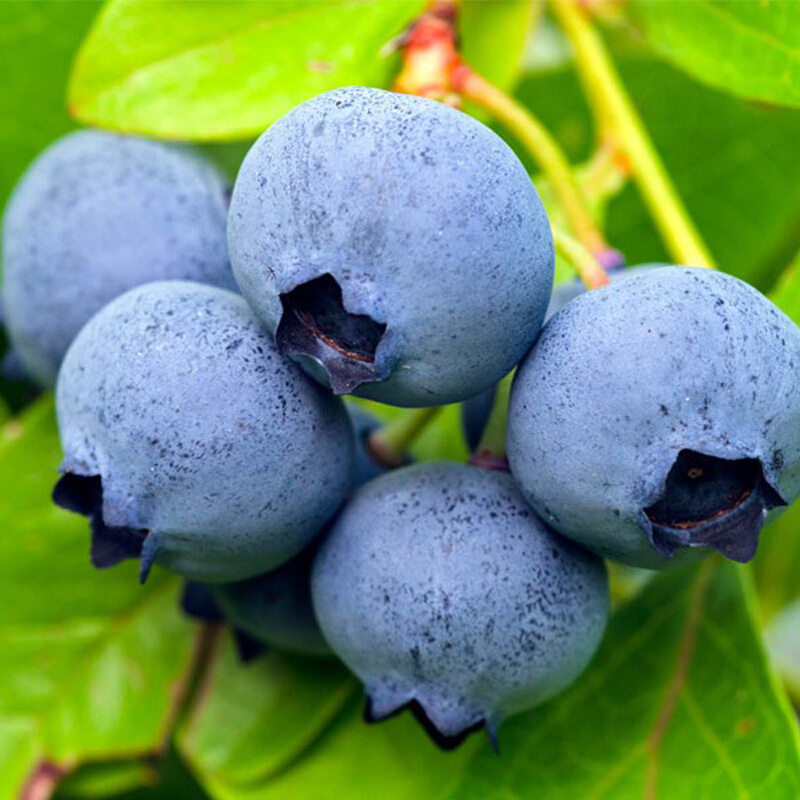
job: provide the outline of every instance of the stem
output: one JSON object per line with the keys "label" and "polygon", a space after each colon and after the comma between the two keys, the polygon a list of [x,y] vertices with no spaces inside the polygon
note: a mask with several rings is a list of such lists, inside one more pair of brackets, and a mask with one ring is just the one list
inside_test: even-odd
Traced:
{"label": "stem", "polygon": [[178,727],[192,711],[199,692],[207,680],[217,656],[221,641],[223,625],[217,622],[200,622],[189,667],[180,691],[180,697],[159,748],[159,754],[166,753],[170,745],[171,738]]}
{"label": "stem", "polygon": [[601,142],[595,152],[579,171],[579,180],[585,196],[589,199],[595,218],[597,214],[597,206],[605,203],[619,192],[625,185],[630,174],[629,166],[624,156],[610,142]]}
{"label": "stem", "polygon": [[374,457],[382,464],[390,468],[399,467],[405,463],[407,451],[417,437],[441,410],[442,406],[430,407],[404,410],[397,418],[370,433],[368,437],[367,446]]}
{"label": "stem", "polygon": [[463,64],[454,71],[452,78],[453,87],[461,96],[488,111],[512,133],[516,136],[540,166],[554,192],[575,235],[592,254],[602,260],[609,258],[609,252],[614,252],[608,245],[593,219],[587,202],[565,155],[554,138],[534,115],[514,99]]}
{"label": "stem", "polygon": [[598,261],[581,243],[558,228],[552,228],[555,250],[574,266],[577,272],[587,289],[594,289],[609,283],[608,274]]}
{"label": "stem", "polygon": [[507,470],[506,453],[506,429],[507,425],[509,397],[515,371],[513,369],[497,386],[493,405],[485,428],[478,445],[469,463],[487,468]]}
{"label": "stem", "polygon": [[394,91],[436,99],[450,105],[459,106],[460,98],[453,93],[450,83],[451,73],[460,63],[455,26],[458,13],[458,3],[454,0],[428,0],[425,10],[397,41],[403,52],[403,64],[393,86]]}
{"label": "stem", "polygon": [[572,45],[581,79],[593,105],[596,117],[628,157],[633,175],[664,241],[673,256],[679,263],[714,268],[714,262],[705,244],[690,218],[619,77],[601,38],[588,19],[584,10],[575,0],[552,0],[553,10]]}

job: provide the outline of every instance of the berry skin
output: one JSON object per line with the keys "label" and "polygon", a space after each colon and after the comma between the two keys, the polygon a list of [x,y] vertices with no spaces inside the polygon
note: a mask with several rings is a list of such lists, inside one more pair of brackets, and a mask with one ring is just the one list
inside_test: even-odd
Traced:
{"label": "berry skin", "polygon": [[[330,655],[331,651],[320,630],[313,610],[310,589],[310,571],[320,540],[327,532],[328,527],[302,552],[278,569],[245,581],[210,587],[216,601],[227,620],[239,634],[243,633],[259,642],[279,649],[306,655]],[[352,491],[387,470],[373,459],[366,445],[366,436],[381,423],[367,411],[351,405],[348,409],[353,425],[355,447],[354,466],[352,474]]]}
{"label": "berry skin", "polygon": [[355,435],[354,462],[352,477],[351,492],[355,490],[368,481],[386,472],[388,468],[378,461],[368,447],[368,438],[371,433],[381,427],[381,421],[366,410],[354,404],[348,404],[347,409],[351,419]]}
{"label": "berry skin", "polygon": [[[489,418],[493,406],[496,388],[492,387],[463,403],[461,409],[462,430],[469,449],[473,451],[477,448]],[[586,291],[584,284],[577,279],[554,286],[544,319],[544,325],[569,302]],[[659,264],[644,264],[635,267],[625,268],[621,265],[607,270],[610,278],[616,281],[643,271],[655,268]]]}
{"label": "berry skin", "polygon": [[[461,407],[461,423],[464,436],[470,451],[474,451],[479,443],[489,419],[494,402],[496,391],[496,386],[492,386],[479,394],[465,401]],[[586,290],[580,281],[572,281],[554,286],[544,319],[545,325],[551,317],[572,299]]]}
{"label": "berry skin", "polygon": [[110,300],[134,286],[160,279],[189,279],[235,290],[226,244],[228,182],[216,168],[187,148],[96,130],[82,130],[63,137],[45,151],[28,170],[9,201],[3,220],[3,278],[2,299],[8,331],[14,348],[25,370],[42,385],[52,386],[64,354],[81,327]]}
{"label": "berry skin", "polygon": [[147,283],[112,301],[84,327],[69,350],[59,376],[56,399],[60,433],[65,456],[54,497],[58,504],[89,516],[93,527],[92,558],[96,566],[109,566],[126,557],[141,556],[143,578],[154,561],[190,579],[213,583],[242,580],[275,568],[299,552],[334,514],[349,488],[353,454],[352,429],[344,406],[280,356],[241,296],[189,281]]}
{"label": "berry skin", "polygon": [[496,394],[496,386],[494,386],[463,402],[460,410],[461,426],[464,437],[470,452],[475,451],[483,435],[493,407]]}
{"label": "berry skin", "polygon": [[712,547],[735,561],[748,561],[756,552],[759,532],[770,509],[791,503],[800,491],[800,330],[762,294],[733,276],[698,268],[664,267],[631,276],[576,298],[551,320],[519,370],[511,394],[507,443],[511,470],[532,507],[553,528],[601,554],[637,566],[659,568],[687,548]]}
{"label": "berry skin", "polygon": [[236,629],[242,631],[259,642],[273,646],[277,649],[306,655],[319,656],[330,655],[330,650],[320,630],[313,610],[310,591],[310,570],[317,547],[312,545],[276,570],[241,582],[218,584],[211,587],[212,594],[227,621]]}
{"label": "berry skin", "polygon": [[428,406],[463,400],[494,384],[520,360],[539,332],[552,285],[553,247],[547,216],[524,168],[509,147],[488,128],[463,113],[430,99],[356,87],[331,91],[302,104],[270,127],[247,154],[234,187],[228,231],[232,266],[242,292],[276,338],[280,349],[336,393],[351,393],[399,406]]}
{"label": "berry skin", "polygon": [[492,738],[503,718],[536,705],[562,690],[584,669],[600,641],[609,609],[604,562],[546,529],[526,504],[509,474],[450,462],[427,462],[395,470],[365,485],[351,499],[320,548],[312,575],[312,594],[319,623],[332,649],[366,685],[368,718],[379,721],[410,705],[438,744],[453,747],[471,731],[485,725]]}

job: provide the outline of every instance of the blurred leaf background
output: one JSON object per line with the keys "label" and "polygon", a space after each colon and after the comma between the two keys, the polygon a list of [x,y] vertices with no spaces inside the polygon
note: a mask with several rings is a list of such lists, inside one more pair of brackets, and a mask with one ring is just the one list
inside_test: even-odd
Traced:
{"label": "blurred leaf background", "polygon": [[[800,702],[800,508],[791,508],[766,531],[752,569],[710,561],[644,579],[615,569],[618,606],[601,650],[588,672],[564,695],[509,722],[501,734],[499,759],[478,736],[451,755],[437,752],[407,715],[375,727],[362,724],[359,686],[339,665],[270,653],[247,667],[239,664],[227,630],[189,621],[177,610],[178,579],[158,571],[143,589],[129,565],[98,573],[89,567],[86,522],[51,506],[49,495],[60,457],[51,397],[31,401],[31,388],[0,382],[0,654],[0,797],[236,798],[485,797],[522,798],[734,796],[794,799],[800,796],[800,735],[786,689]],[[37,152],[78,123],[199,142],[234,175],[249,141],[290,107],[330,87],[356,83],[389,86],[398,59],[385,46],[422,8],[420,0],[228,2],[28,1],[0,4],[0,205]],[[639,1],[599,4],[600,24],[620,73],[686,205],[722,268],[756,285],[800,323],[800,4],[782,0],[697,0],[693,3]],[[461,30],[464,53],[474,67],[516,94],[553,132],[577,166],[590,160],[596,145],[594,124],[574,72],[568,45],[540,2],[529,0],[464,1]],[[608,238],[633,264],[669,259],[636,188],[628,183],[598,202]],[[457,408],[448,408],[415,445],[416,458],[465,458]],[[547,201],[550,196],[533,163],[517,148]]]}

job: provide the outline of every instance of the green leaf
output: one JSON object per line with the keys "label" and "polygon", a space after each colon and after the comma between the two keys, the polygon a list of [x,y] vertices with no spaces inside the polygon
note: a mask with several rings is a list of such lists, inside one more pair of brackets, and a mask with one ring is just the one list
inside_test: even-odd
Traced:
{"label": "green leaf", "polygon": [[483,0],[465,0],[460,7],[459,33],[462,44],[462,54],[467,64],[494,83],[505,88],[512,86],[518,77],[521,59],[534,18],[541,13],[542,0],[494,0],[490,3]]}
{"label": "green leaf", "polygon": [[16,797],[20,795],[20,788],[26,784],[30,773],[37,760],[38,752],[36,744],[37,729],[35,720],[24,716],[13,716],[0,711],[0,797]]}
{"label": "green leaf", "polygon": [[[278,770],[272,746],[257,747],[253,741],[281,742],[276,733],[282,722],[291,740],[296,723],[295,704],[304,705],[315,688],[316,678],[293,676],[292,690],[286,692],[281,710],[258,709],[259,690],[269,698],[276,689],[260,676],[234,704],[220,696],[217,711],[204,727],[211,742],[201,756],[196,745],[188,755],[214,797],[235,800],[282,798],[325,800],[351,796],[391,798],[421,797],[476,798],[490,797],[571,800],[576,797],[710,797],[795,798],[800,792],[800,741],[788,705],[770,671],[754,618],[753,599],[745,570],[711,558],[703,563],[659,574],[634,599],[616,613],[593,665],[570,690],[539,709],[510,719],[500,731],[500,757],[495,756],[482,736],[471,737],[456,753],[442,754],[427,739],[408,713],[374,727],[362,723],[360,695],[322,733],[318,727]],[[251,682],[242,670],[226,678],[228,695]],[[261,732],[271,718],[273,730]],[[214,768],[204,766],[216,754]]]}
{"label": "green leaf", "polygon": [[800,704],[800,599],[783,609],[771,622],[766,632],[767,646],[774,665],[786,684],[796,703]]}
{"label": "green leaf", "polygon": [[800,325],[800,253],[795,259],[793,264],[788,267],[781,276],[770,294],[772,301],[786,313],[796,324]]}
{"label": "green leaf", "polygon": [[[81,50],[70,84],[70,107],[77,118],[92,124],[168,138],[211,140],[248,138],[258,134],[277,118],[310,97],[336,87],[355,84],[389,86],[398,66],[397,58],[381,55],[382,48],[403,30],[424,7],[422,0],[331,0],[323,4],[305,0],[208,2],[201,4],[187,0],[158,0],[144,4],[133,0],[113,0],[104,11]],[[490,3],[467,0],[460,25],[465,56],[474,67],[502,86],[510,85],[517,76],[526,39],[538,0],[502,0]]]}
{"label": "green leaf", "polygon": [[[767,290],[800,247],[800,161],[797,151],[800,111],[758,107],[697,84],[665,64],[646,59],[626,57],[619,60],[620,72],[679,192],[722,269]],[[564,68],[531,74],[522,81],[517,93],[556,135],[574,161],[587,159],[594,145],[594,129],[575,76]],[[608,207],[606,231],[611,244],[623,250],[630,264],[670,260],[636,189],[631,184]]]}
{"label": "green leaf", "polygon": [[156,776],[152,764],[135,760],[133,761],[111,762],[86,765],[68,776],[58,787],[56,798],[60,800],[76,800],[86,798],[107,798],[123,792],[151,785],[155,782]]}
{"label": "green leaf", "polygon": [[0,769],[0,796],[16,796],[23,779],[38,768],[46,774],[51,767],[68,770],[85,761],[143,755],[161,749],[168,734],[191,658],[196,628],[182,617],[177,606],[178,581],[160,571],[145,588],[139,587],[134,563],[99,573],[90,566],[88,558],[89,531],[86,520],[56,508],[49,499],[60,454],[51,398],[42,399],[19,420],[6,424],[0,439],[0,637],[0,754],[16,753],[9,769]]}
{"label": "green leaf", "polygon": [[226,636],[223,649],[213,666],[190,716],[179,731],[178,748],[201,784],[216,797],[235,796],[238,787],[261,784],[303,753],[338,714],[355,691],[355,682],[343,667],[331,660],[305,658],[272,652],[247,665],[242,664],[230,637]]}
{"label": "green leaf", "polygon": [[634,20],[641,26],[648,41],[656,51],[697,79],[747,98],[796,107],[800,106],[800,5],[794,0],[692,0],[688,2],[665,2],[657,0],[632,0],[629,7]]}
{"label": "green leaf", "polygon": [[765,528],[760,537],[757,559],[752,562],[758,587],[759,600],[764,616],[769,618],[794,599],[800,598],[800,537],[800,503],[795,502],[792,506]]}
{"label": "green leaf", "polygon": [[[0,75],[4,76],[0,83],[0,169],[0,213],[12,189],[28,165],[44,146],[74,126],[66,111],[65,88],[71,59],[100,4],[98,0],[87,0],[83,2],[49,2],[45,0],[27,0],[27,2],[0,2]],[[27,398],[28,387],[0,377],[0,392],[15,407],[19,407]],[[0,335],[0,353],[5,350],[5,333]],[[6,418],[6,404],[1,402],[0,417]]]}
{"label": "green leaf", "polygon": [[448,796],[455,798],[487,797],[554,799],[569,798],[714,797],[791,798],[800,795],[800,740],[787,703],[769,671],[754,618],[751,594],[744,570],[715,559],[657,575],[637,597],[615,615],[593,666],[568,692],[537,711],[509,721],[500,736],[501,758],[482,751]]}
{"label": "green leaf", "polygon": [[[428,738],[416,722],[407,712],[377,725],[367,725],[363,720],[363,698],[354,698],[339,719],[303,758],[282,772],[270,783],[228,788],[215,796],[227,800],[341,800],[345,798],[379,798],[383,800],[407,800],[411,798],[439,798],[458,775],[462,775],[471,756],[486,745],[479,737],[473,737],[454,752],[442,753]],[[482,797],[497,797],[491,790]],[[533,791],[529,797],[539,797]]]}
{"label": "green leaf", "polygon": [[59,783],[54,800],[83,800],[94,797],[111,798],[118,800],[207,800],[208,796],[196,782],[178,757],[173,748],[164,757],[139,761],[92,763],[85,765]]}
{"label": "green leaf", "polygon": [[[765,617],[769,618],[794,600],[800,598],[800,519],[800,503],[795,502],[765,529],[760,538],[758,556],[753,563],[762,611]],[[783,274],[771,292],[769,297],[792,319],[800,325],[800,254]]]}
{"label": "green leaf", "polygon": [[[255,800],[259,798],[291,798],[295,800],[336,800],[353,797],[376,798],[388,800],[435,796],[482,742],[476,737],[454,753],[441,754],[408,714],[371,727],[363,722],[363,698],[350,677],[337,686],[317,685],[320,673],[297,675],[297,664],[270,664],[271,655],[253,676],[229,655],[229,673],[222,676],[208,701],[209,705],[190,726],[198,726],[198,731],[182,732],[178,745],[211,796],[225,800]],[[281,690],[280,701],[273,696]],[[298,724],[303,735],[297,738]]]}
{"label": "green leaf", "polygon": [[70,62],[100,3],[96,0],[81,2],[48,2],[44,0],[29,0],[25,2],[0,4],[0,74],[4,76],[0,84],[0,153],[0,209],[4,205],[9,192],[33,157],[47,144],[73,126],[66,112],[65,89]]}
{"label": "green leaf", "polygon": [[[442,407],[440,411],[419,435],[410,448],[410,455],[416,461],[440,460],[464,461],[470,456],[461,428],[460,404],[451,404]],[[387,422],[403,414],[407,410],[357,398],[348,398],[348,402],[361,406],[381,420]]]}
{"label": "green leaf", "polygon": [[70,84],[69,101],[73,114],[85,123],[168,138],[207,140],[246,138],[259,134],[275,119],[308,98],[335,87],[356,84],[386,86],[397,60],[379,55],[381,48],[402,30],[421,8],[421,0],[374,0],[368,3],[340,0],[319,3],[297,0],[262,2],[231,0],[199,3],[188,0],[110,0],[78,55]]}

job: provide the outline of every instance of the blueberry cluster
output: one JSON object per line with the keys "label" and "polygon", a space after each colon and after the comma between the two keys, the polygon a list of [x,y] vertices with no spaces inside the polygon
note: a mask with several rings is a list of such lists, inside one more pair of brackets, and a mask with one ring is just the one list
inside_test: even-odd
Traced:
{"label": "blueberry cluster", "polygon": [[[552,698],[586,668],[604,632],[609,602],[604,557],[654,569],[714,550],[738,562],[753,558],[764,521],[800,494],[800,330],[761,294],[732,276],[695,268],[650,265],[613,274],[610,284],[585,294],[577,284],[552,290],[554,257],[548,217],[521,163],[500,137],[464,113],[430,100],[363,87],[329,92],[301,105],[270,127],[248,152],[231,193],[218,172],[192,150],[110,133],[85,131],[66,136],[38,158],[13,195],[4,217],[2,298],[10,339],[25,369],[45,386],[54,382],[64,457],[53,500],[90,520],[92,562],[100,568],[138,557],[143,581],[155,563],[206,586],[206,600],[248,638],[309,655],[339,657],[365,684],[368,720],[380,720],[409,707],[438,744],[451,748],[478,727],[494,738],[502,719]],[[367,437],[379,424],[342,393],[406,408],[465,401],[467,430],[476,445],[493,402],[495,385],[518,364],[507,413],[508,469],[497,469],[499,459],[409,464],[391,471],[376,461]]]}

